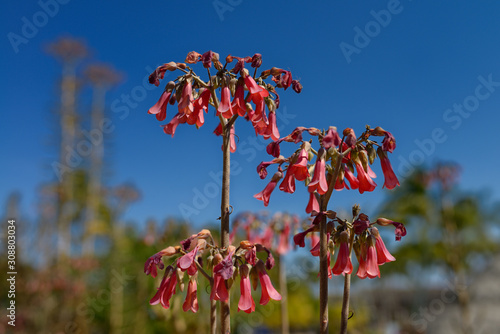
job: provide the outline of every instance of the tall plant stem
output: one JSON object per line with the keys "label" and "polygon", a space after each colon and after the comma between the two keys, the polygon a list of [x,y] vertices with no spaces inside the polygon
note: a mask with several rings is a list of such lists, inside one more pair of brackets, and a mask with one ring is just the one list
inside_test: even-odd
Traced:
{"label": "tall plant stem", "polygon": [[[223,174],[222,185],[221,208],[221,248],[227,250],[229,243],[229,217],[230,213],[229,209],[230,187],[230,126],[226,123],[223,129]],[[230,333],[230,310],[229,299],[228,302],[220,302],[220,315],[221,333],[226,334]]]}
{"label": "tall plant stem", "polygon": [[[324,334],[328,333],[328,255],[328,245],[326,216],[323,217],[320,223],[320,333]],[[336,161],[332,176],[330,180],[328,190],[325,194],[320,196],[320,211],[326,211],[330,199],[335,185],[336,180],[339,176],[343,154],[340,153]]]}
{"label": "tall plant stem", "polygon": [[[351,278],[351,274],[345,274],[344,285],[343,298],[341,315],[340,330],[340,334],[347,334],[347,328],[349,316],[349,306],[350,294]],[[351,229],[351,233],[349,243],[349,257],[351,255],[354,239],[354,234]]]}
{"label": "tall plant stem", "polygon": [[281,301],[281,334],[289,334],[289,327],[288,304],[287,284],[286,271],[286,264],[283,255],[279,255],[278,259],[279,269],[279,285],[282,298]]}
{"label": "tall plant stem", "polygon": [[[320,334],[327,334],[328,332],[328,264],[328,246],[326,222],[326,216],[323,216],[320,222]],[[327,202],[325,201],[324,194],[320,199],[321,211],[326,211]]]}

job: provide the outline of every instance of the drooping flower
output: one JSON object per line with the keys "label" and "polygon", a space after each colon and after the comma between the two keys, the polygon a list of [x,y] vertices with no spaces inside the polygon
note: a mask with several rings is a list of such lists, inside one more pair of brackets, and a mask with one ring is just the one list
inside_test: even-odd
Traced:
{"label": "drooping flower", "polygon": [[375,248],[376,246],[377,255],[378,265],[383,265],[384,263],[391,262],[396,260],[390,253],[387,249],[383,241],[377,228],[372,226],[371,231],[373,236],[375,237],[376,241]]}
{"label": "drooping flower", "polygon": [[197,245],[193,250],[179,258],[178,263],[178,267],[183,271],[187,270],[188,268],[192,266],[195,260],[195,258],[199,249]]}
{"label": "drooping flower", "polygon": [[177,126],[180,124],[186,123],[187,119],[186,114],[184,113],[178,112],[167,125],[162,125],[163,129],[166,134],[170,134],[173,137],[175,133]]}
{"label": "drooping flower", "polygon": [[271,193],[272,193],[275,188],[277,184],[281,179],[283,174],[279,171],[273,175],[273,176],[271,180],[265,188],[259,193],[253,196],[258,200],[262,200],[264,202],[264,206],[268,206]]}
{"label": "drooping flower", "polygon": [[148,111],[149,114],[155,114],[158,121],[164,121],[166,117],[166,110],[170,97],[172,93],[171,91],[164,91],[161,96],[160,98],[155,105],[151,107]]}
{"label": "drooping flower", "polygon": [[260,280],[262,293],[260,301],[260,305],[265,305],[272,299],[276,301],[281,300],[281,295],[277,292],[273,286],[265,268],[264,263],[260,259],[256,266],[258,272],[259,280]]}
{"label": "drooping flower", "polygon": [[346,178],[349,182],[351,189],[353,189],[354,190],[359,188],[359,182],[358,180],[347,166],[344,165],[344,172],[345,180]]}
{"label": "drooping flower", "polygon": [[314,175],[311,181],[308,186],[308,190],[310,193],[316,191],[321,195],[325,194],[328,190],[328,184],[326,179],[325,168],[326,161],[325,163],[326,151],[322,147],[318,152],[318,154],[314,170]]}
{"label": "drooping flower", "polygon": [[337,132],[337,131],[336,127],[330,126],[328,132],[327,130],[327,134],[323,137],[322,142],[322,146],[327,150],[332,147],[336,147],[340,145],[341,141],[341,139]]}
{"label": "drooping flower", "polygon": [[367,275],[369,278],[380,277],[380,272],[378,264],[377,252],[375,247],[376,241],[375,241],[373,236],[369,236],[367,243],[368,245],[366,259],[366,271]]}
{"label": "drooping flower", "polygon": [[213,279],[214,277],[214,282],[211,293],[210,298],[210,300],[219,300],[225,302],[227,302],[229,296],[226,285],[225,286],[225,281],[222,277],[221,274],[214,274]]}
{"label": "drooping flower", "polygon": [[385,132],[385,136],[382,142],[382,149],[391,153],[393,152],[396,147],[396,141],[394,137],[390,132],[386,131]]}
{"label": "drooping flower", "polygon": [[280,156],[280,146],[281,140],[276,140],[278,141],[274,141],[268,144],[266,148],[266,152],[276,158]]}
{"label": "drooping flower", "polygon": [[302,148],[297,158],[297,159],[296,163],[291,166],[292,167],[288,169],[293,176],[299,181],[304,181],[308,176],[309,178],[309,173],[307,165],[308,161],[308,153],[306,149],[307,148]]}
{"label": "drooping flower", "polygon": [[244,82],[248,89],[250,94],[248,98],[248,99],[253,101],[255,104],[257,100],[258,101],[262,100],[266,97],[269,96],[269,92],[265,89],[257,84],[253,78],[252,76],[248,75],[247,71],[243,69],[242,73],[244,77]]}
{"label": "drooping flower", "polygon": [[233,101],[232,102],[231,107],[233,111],[233,113],[243,117],[246,113],[246,106],[244,96],[244,85],[238,81]]}
{"label": "drooping flower", "polygon": [[181,98],[179,101],[178,105],[178,109],[180,113],[184,113],[187,115],[191,114],[193,111],[193,101],[194,103],[192,92],[192,86],[190,80],[186,80],[186,82],[184,85],[182,92]]}
{"label": "drooping flower", "polygon": [[228,86],[223,86],[221,92],[221,98],[217,111],[216,116],[222,115],[224,118],[228,119],[232,117],[233,116],[233,112],[231,102],[231,94],[230,90]]}
{"label": "drooping flower", "polygon": [[319,203],[316,196],[314,192],[310,192],[309,195],[309,201],[308,203],[305,211],[306,213],[310,213],[314,211],[318,211],[320,210]]}
{"label": "drooping flower", "polygon": [[270,112],[268,122],[269,122],[268,126],[264,135],[265,140],[266,139],[270,138],[275,141],[279,140],[280,135],[278,129],[276,122],[276,116],[275,112]]}
{"label": "drooping flower", "polygon": [[193,109],[194,107],[193,113],[190,114],[187,119],[187,123],[190,125],[196,124],[199,129],[204,123],[204,117],[203,112],[208,113],[208,106],[210,98],[211,93],[209,89],[202,89],[199,96],[193,103]]}
{"label": "drooping flower", "polygon": [[197,284],[195,279],[193,277],[189,280],[187,293],[185,301],[183,304],[183,308],[184,312],[191,311],[195,314],[198,310],[197,289]]}
{"label": "drooping flower", "polygon": [[288,193],[294,193],[295,191],[295,179],[292,171],[290,170],[293,170],[293,166],[289,166],[287,170],[284,178],[279,187],[280,190],[285,192]]}
{"label": "drooping flower", "polygon": [[380,159],[382,169],[384,176],[385,181],[383,187],[385,187],[388,189],[392,189],[400,185],[400,184],[392,168],[391,164],[385,151],[379,147],[377,150],[377,153]]}
{"label": "drooping flower", "polygon": [[349,249],[349,242],[348,244],[349,237],[348,232],[344,231],[339,234],[338,241],[340,243],[339,250],[336,261],[332,269],[332,273],[335,275],[345,274],[349,274],[353,271],[353,266],[350,258]]}
{"label": "drooping flower", "polygon": [[359,160],[355,162],[356,172],[357,170],[357,178],[359,182],[359,187],[358,189],[361,194],[366,191],[370,192],[374,190],[375,189],[377,185],[372,179],[369,174],[365,171],[360,161]]}
{"label": "drooping flower", "polygon": [[392,221],[392,220],[384,218],[378,218],[375,223],[382,226],[386,226],[391,225],[395,226],[395,233],[396,241],[400,241],[402,236],[406,236],[407,232],[405,226],[401,223]]}
{"label": "drooping flower", "polygon": [[238,303],[238,312],[242,310],[247,313],[251,313],[251,312],[255,311],[255,303],[252,297],[251,292],[251,282],[249,276],[249,270],[247,264],[242,264],[240,267],[240,292],[241,296]]}
{"label": "drooping flower", "polygon": [[160,285],[157,292],[150,301],[150,305],[155,305],[159,303],[167,310],[170,306],[169,302],[175,291],[177,284],[177,277],[174,267],[170,266],[165,270],[165,274]]}
{"label": "drooping flower", "polygon": [[318,229],[318,226],[314,225],[313,225],[309,227],[309,228],[302,232],[296,234],[293,238],[295,245],[297,245],[300,247],[305,247],[305,238],[307,234],[314,231]]}

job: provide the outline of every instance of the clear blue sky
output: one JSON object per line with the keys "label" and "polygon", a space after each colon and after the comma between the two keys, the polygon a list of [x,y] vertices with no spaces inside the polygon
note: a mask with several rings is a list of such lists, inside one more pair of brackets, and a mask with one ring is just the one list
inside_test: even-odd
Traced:
{"label": "clear blue sky", "polygon": [[[58,64],[42,52],[44,45],[65,34],[84,39],[94,51],[94,58],[111,64],[125,74],[125,81],[109,94],[108,104],[115,102],[115,111],[124,106],[120,96],[139,91],[148,69],[167,61],[182,61],[188,51],[204,52],[210,49],[222,55],[250,56],[257,52],[263,55],[263,69],[274,66],[291,70],[294,77],[300,78],[304,88],[300,95],[291,91],[281,94],[281,108],[290,115],[280,129],[283,136],[298,126],[353,128],[359,134],[366,125],[381,126],[395,135],[398,147],[391,157],[396,172],[401,175],[405,173],[404,161],[431,163],[442,159],[456,161],[463,166],[462,187],[472,191],[489,188],[493,199],[500,199],[499,178],[495,176],[500,160],[496,133],[500,118],[500,1],[438,1],[411,0],[393,1],[328,1],[307,3],[303,1],[263,1],[233,0],[188,2],[182,1],[90,1],[72,0],[60,5],[54,17],[38,13],[43,10],[37,1],[5,2],[1,12],[0,29],[2,33],[0,151],[0,204],[16,189],[23,194],[23,209],[31,217],[36,217],[36,191],[41,183],[55,178],[49,167],[56,149],[48,146],[54,128],[49,111],[56,101],[56,86],[59,75]],[[187,125],[179,127],[174,139],[163,133],[154,117],[145,113],[160,97],[161,88],[147,90],[146,97],[129,108],[129,116],[120,119],[121,112],[109,112],[114,128],[109,159],[113,173],[106,181],[112,185],[131,181],[141,190],[142,199],[127,211],[127,218],[140,223],[151,217],[161,219],[170,215],[181,217],[180,205],[192,206],[195,188],[202,192],[211,181],[210,172],[217,173],[221,167],[220,139],[211,134],[216,125],[216,118],[208,117],[205,125],[199,130]],[[237,211],[264,209],[262,202],[253,199],[252,195],[263,189],[267,182],[258,178],[255,168],[260,161],[270,159],[264,150],[251,150],[254,135],[249,123],[237,122],[240,149],[232,158],[242,167],[232,180],[231,203]],[[386,192],[379,187],[375,192],[361,196],[356,192],[335,193],[333,209],[361,202],[369,215]],[[302,213],[308,200],[305,190],[291,195],[275,191],[268,209]],[[200,213],[189,217],[195,222],[214,221],[220,210],[218,195],[206,202]],[[13,46],[8,36],[23,36],[23,25],[36,19],[40,27],[25,39],[26,43]],[[454,104],[465,104],[471,110],[453,111]],[[226,4],[226,12],[217,11],[214,4]],[[381,170],[377,167],[379,186],[383,184]],[[174,115],[174,108],[168,108],[167,121]],[[416,141],[426,143],[425,148],[419,147]],[[486,87],[483,81],[494,81]]]}

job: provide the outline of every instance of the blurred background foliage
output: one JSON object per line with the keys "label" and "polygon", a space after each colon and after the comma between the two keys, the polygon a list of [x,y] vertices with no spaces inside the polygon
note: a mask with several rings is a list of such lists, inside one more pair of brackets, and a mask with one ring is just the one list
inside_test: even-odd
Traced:
{"label": "blurred background foliage", "polygon": [[[25,220],[19,209],[23,194],[12,194],[5,205],[2,219],[17,218],[16,333],[206,333],[208,329],[208,284],[201,277],[199,292],[200,309],[198,314],[181,312],[185,293],[175,294],[170,311],[148,303],[160,281],[143,274],[143,265],[147,258],[168,245],[175,245],[196,231],[185,221],[167,217],[164,221],[126,222],[122,220],[123,213],[140,198],[140,189],[131,184],[112,186],[106,183],[106,175],[113,172],[111,140],[106,133],[94,134],[92,152],[73,168],[62,167],[67,160],[67,146],[77,151],[85,132],[91,134],[107,114],[106,93],[120,83],[122,75],[110,65],[92,61],[91,52],[82,40],[62,38],[49,45],[46,52],[61,64],[61,79],[57,86],[57,101],[50,116],[54,129],[48,154],[57,157],[51,166],[61,173],[39,186],[37,220]],[[426,331],[412,323],[410,314],[429,302],[440,288],[449,282],[457,295],[456,303],[461,320],[460,331],[472,334],[471,295],[468,288],[498,253],[498,205],[489,201],[487,194],[472,194],[459,188],[460,165],[441,163],[415,172],[402,181],[401,187],[388,193],[379,212],[372,213],[372,217],[381,216],[405,223],[409,234],[397,245],[392,240],[391,232],[382,232],[397,261],[381,267],[383,280],[376,279],[368,282],[354,279],[350,333],[413,333]],[[284,330],[280,303],[273,302],[249,315],[236,312],[239,288],[231,289],[234,333],[314,333],[319,306],[317,300],[317,260],[305,250],[292,250],[286,254],[275,254],[277,265],[285,273],[286,281],[278,278],[279,269],[270,271],[272,281],[287,291],[288,327]],[[343,279],[336,276],[332,281],[330,308],[331,331],[336,332],[341,306],[340,286]],[[11,330],[4,319],[0,325],[0,334]],[[2,258],[6,258],[5,233],[0,250]],[[7,291],[5,271],[1,275],[2,291]],[[6,293],[1,295],[1,308],[7,307]],[[217,221],[208,226],[216,237]],[[254,297],[258,301],[260,294],[258,290]],[[291,229],[290,238],[298,227]]]}

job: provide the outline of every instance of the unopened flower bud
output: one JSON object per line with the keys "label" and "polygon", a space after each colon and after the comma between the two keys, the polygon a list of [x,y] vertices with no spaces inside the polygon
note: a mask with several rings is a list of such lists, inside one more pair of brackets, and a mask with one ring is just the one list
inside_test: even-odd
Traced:
{"label": "unopened flower bud", "polygon": [[271,71],[270,70],[266,70],[262,72],[260,76],[261,78],[266,79],[271,73]]}
{"label": "unopened flower bud", "polygon": [[252,249],[254,246],[254,244],[247,240],[244,240],[240,242],[240,248],[248,250],[248,249]]}
{"label": "unopened flower bud", "polygon": [[368,155],[366,151],[364,150],[362,150],[358,152],[358,157],[362,164],[363,168],[366,171],[364,172],[368,172],[368,165],[369,167],[368,160]]}
{"label": "unopened flower bud", "polygon": [[214,267],[215,266],[220,263],[223,259],[222,255],[219,253],[218,253],[214,255],[212,263]]}
{"label": "unopened flower bud", "polygon": [[283,71],[282,69],[274,67],[273,66],[270,70],[271,75],[274,76],[280,75]]}
{"label": "unopened flower bud", "polygon": [[262,62],[262,55],[258,53],[256,53],[251,59],[252,65],[251,63],[251,67],[255,68],[259,68],[261,66]]}
{"label": "unopened flower bud", "polygon": [[176,97],[176,93],[174,91],[171,96],[169,102],[170,105],[174,105],[175,104],[177,99]]}
{"label": "unopened flower bud", "polygon": [[355,204],[354,206],[353,204],[352,211],[353,217],[359,216],[358,215],[360,212],[360,208],[359,204]]}
{"label": "unopened flower bud", "polygon": [[297,80],[292,80],[292,89],[297,93],[301,93],[303,87],[299,81]]}
{"label": "unopened flower bud", "polygon": [[373,145],[370,144],[366,146],[367,154],[368,152],[368,157],[370,164],[373,164],[376,157],[377,153]]}
{"label": "unopened flower bud", "polygon": [[188,66],[184,63],[176,63],[177,67],[178,68],[182,69],[186,69],[187,67]]}
{"label": "unopened flower bud", "polygon": [[358,217],[360,220],[367,221],[369,220],[369,218],[366,214],[362,213],[358,215],[360,216]]}
{"label": "unopened flower bud", "polygon": [[376,136],[385,136],[386,132],[384,129],[378,126],[377,127],[371,130],[370,129],[370,134]]}
{"label": "unopened flower bud", "polygon": [[175,87],[175,82],[173,81],[169,81],[166,86],[165,89],[167,91],[172,91]]}

